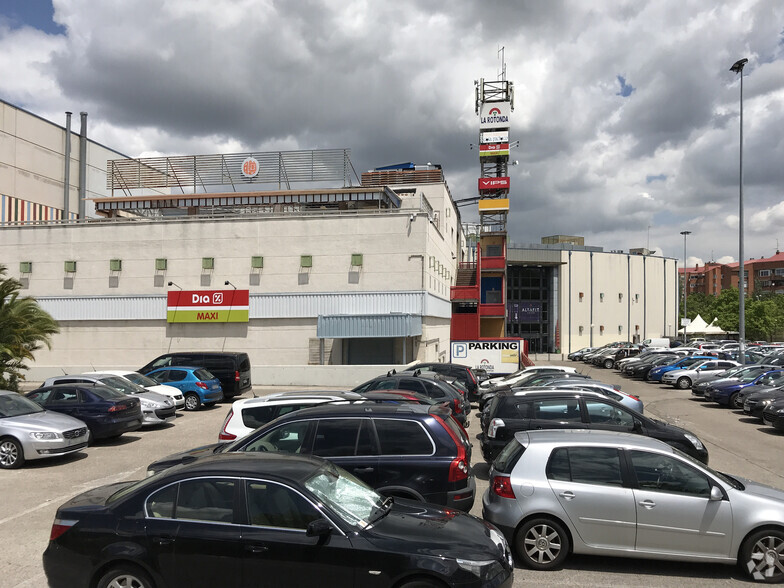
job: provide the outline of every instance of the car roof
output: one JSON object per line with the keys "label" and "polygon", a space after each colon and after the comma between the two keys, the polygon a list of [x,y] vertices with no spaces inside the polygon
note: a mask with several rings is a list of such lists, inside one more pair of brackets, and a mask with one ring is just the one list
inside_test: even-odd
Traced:
{"label": "car roof", "polygon": [[432,412],[437,414],[440,409],[437,405],[401,404],[379,404],[375,403],[369,404],[336,404],[324,403],[309,408],[305,408],[291,412],[278,418],[275,422],[288,418],[301,418],[325,416],[367,416],[371,415],[395,416],[426,415]]}
{"label": "car roof", "polygon": [[595,429],[536,429],[538,430],[523,431],[515,433],[514,438],[522,445],[527,447],[531,444],[539,444],[568,445],[572,444],[601,445],[612,447],[624,446],[645,449],[653,449],[670,453],[674,453],[673,447],[652,437],[637,434]]}
{"label": "car roof", "polygon": [[318,457],[274,452],[226,452],[206,456],[190,463],[175,466],[166,471],[181,475],[210,474],[223,473],[250,476],[271,476],[287,479],[302,480],[312,475],[326,466],[330,466],[329,462]]}
{"label": "car roof", "polygon": [[603,398],[607,398],[606,396],[598,392],[585,390],[572,390],[574,389],[565,390],[556,388],[552,388],[540,389],[542,388],[530,389],[514,388],[508,391],[504,390],[499,393],[499,394],[518,397],[525,396],[545,396],[550,395],[559,397],[568,396],[593,396]]}
{"label": "car roof", "polygon": [[210,371],[202,366],[172,365],[167,366],[162,366],[151,370],[147,374],[163,370],[178,370],[176,369],[185,370],[199,370]]}
{"label": "car roof", "polygon": [[327,402],[334,400],[346,400],[361,399],[363,396],[357,393],[345,394],[338,394],[333,392],[320,394],[307,393],[295,394],[283,396],[274,395],[243,399],[239,399],[232,404],[232,408],[241,409],[253,406],[266,406],[294,404],[309,400]]}

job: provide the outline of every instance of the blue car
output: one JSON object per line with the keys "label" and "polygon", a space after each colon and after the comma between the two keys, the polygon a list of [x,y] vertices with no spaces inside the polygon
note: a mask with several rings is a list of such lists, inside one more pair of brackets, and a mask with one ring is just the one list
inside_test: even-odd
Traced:
{"label": "blue car", "polygon": [[784,370],[771,370],[753,378],[747,377],[739,380],[718,385],[710,385],[705,392],[705,400],[713,401],[723,406],[738,409],[743,409],[743,400],[739,391],[752,386],[769,386],[777,384],[781,385],[781,379],[784,378]]}
{"label": "blue car", "polygon": [[654,368],[649,371],[647,378],[650,381],[661,382],[663,374],[670,371],[678,369],[687,369],[691,366],[701,361],[715,359],[715,357],[707,356],[689,356],[681,359],[674,363],[660,366]]}
{"label": "blue car", "polygon": [[185,409],[191,411],[196,410],[203,406],[210,406],[224,399],[224,394],[219,379],[202,367],[179,366],[169,366],[150,371],[146,375],[159,383],[175,387],[183,392],[185,403]]}

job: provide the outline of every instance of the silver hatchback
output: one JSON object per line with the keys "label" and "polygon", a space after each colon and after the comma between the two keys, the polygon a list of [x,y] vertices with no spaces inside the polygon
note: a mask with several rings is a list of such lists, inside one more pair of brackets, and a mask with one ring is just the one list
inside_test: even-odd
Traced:
{"label": "silver hatchback", "polygon": [[738,564],[754,581],[784,582],[784,491],[718,472],[658,440],[637,435],[602,431],[564,430],[542,430],[517,433],[492,464],[489,487],[483,498],[483,517],[503,531],[519,559],[530,568],[542,570],[558,568],[570,553]]}

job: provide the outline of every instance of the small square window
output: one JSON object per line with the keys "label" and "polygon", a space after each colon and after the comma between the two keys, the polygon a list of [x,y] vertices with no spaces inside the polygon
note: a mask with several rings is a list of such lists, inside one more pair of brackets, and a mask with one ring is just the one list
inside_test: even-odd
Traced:
{"label": "small square window", "polygon": [[304,268],[311,268],[313,260],[312,259],[312,255],[302,255],[301,258],[300,266]]}
{"label": "small square window", "polygon": [[121,271],[122,269],[122,260],[118,259],[111,259],[110,262],[110,271]]}
{"label": "small square window", "polygon": [[202,269],[214,269],[214,258],[212,257],[203,257],[202,260]]}
{"label": "small square window", "polygon": [[75,273],[77,269],[77,262],[72,260],[68,261],[64,261],[64,269],[66,273]]}
{"label": "small square window", "polygon": [[363,264],[363,254],[359,253],[357,254],[352,254],[351,259],[351,265],[354,266],[362,266]]}
{"label": "small square window", "polygon": [[252,256],[251,259],[251,267],[254,269],[259,269],[263,268],[263,256]]}
{"label": "small square window", "polygon": [[20,273],[24,274],[28,274],[32,273],[32,262],[28,261],[26,262],[20,262]]}
{"label": "small square window", "polygon": [[155,261],[155,269],[158,270],[166,270],[167,268],[167,259],[165,258],[156,258]]}

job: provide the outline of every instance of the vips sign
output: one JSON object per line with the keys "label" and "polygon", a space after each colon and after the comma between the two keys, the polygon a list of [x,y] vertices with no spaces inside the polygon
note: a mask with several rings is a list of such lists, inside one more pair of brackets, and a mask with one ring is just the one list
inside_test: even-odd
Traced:
{"label": "vips sign", "polygon": [[478,192],[490,192],[502,190],[508,190],[510,187],[510,177],[484,177],[478,179]]}
{"label": "vips sign", "polygon": [[199,291],[169,291],[167,299],[167,323],[216,323],[249,322],[249,290],[201,290]]}

